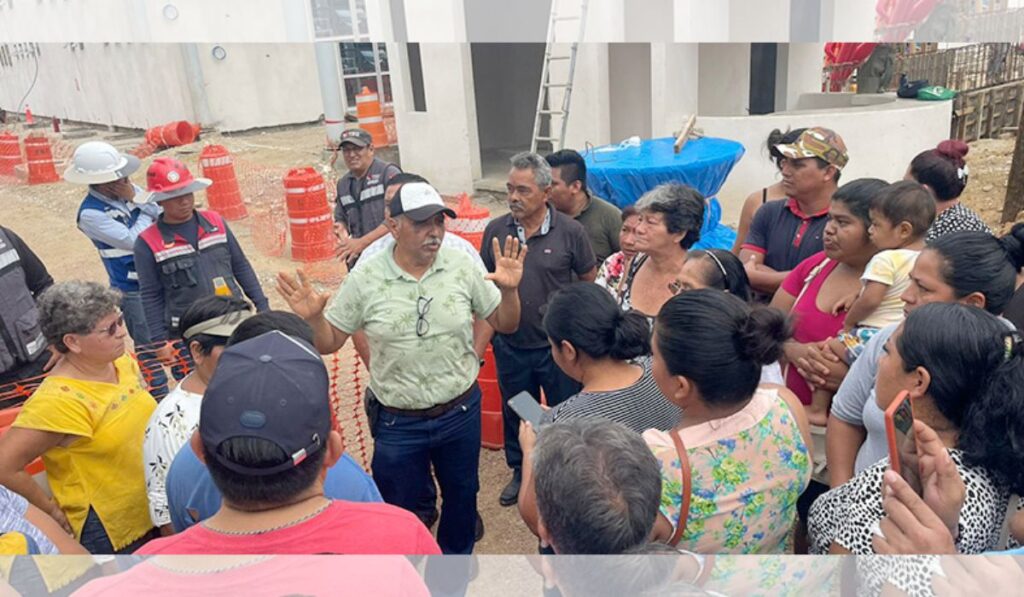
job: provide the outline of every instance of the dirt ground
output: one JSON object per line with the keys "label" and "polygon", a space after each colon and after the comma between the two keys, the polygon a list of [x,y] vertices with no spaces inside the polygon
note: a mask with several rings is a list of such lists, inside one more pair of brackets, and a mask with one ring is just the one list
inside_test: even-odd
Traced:
{"label": "dirt ground", "polygon": [[1000,223],[1006,192],[1007,183],[1015,144],[1015,137],[997,139],[984,139],[972,143],[967,158],[969,170],[969,182],[960,201],[977,212],[993,230],[1005,232],[1016,222],[1024,221],[1024,211],[1014,221],[1004,226]]}
{"label": "dirt ground", "polygon": [[[277,271],[296,269],[298,264],[290,260],[283,238],[286,221],[283,209],[284,194],[281,179],[290,168],[312,166],[327,177],[329,189],[338,176],[327,163],[331,155],[322,151],[322,128],[313,125],[232,135],[206,134],[198,143],[156,154],[179,157],[199,176],[198,155],[205,143],[223,144],[235,158],[237,174],[251,217],[231,223],[275,308],[285,307],[273,289]],[[75,227],[75,214],[85,189],[63,182],[32,186],[10,178],[0,180],[0,223],[18,232],[37,253],[57,280],[84,279],[106,282],[106,275],[91,243]],[[501,508],[497,497],[510,476],[501,451],[484,450],[481,455],[479,508],[486,525],[486,537],[476,546],[479,554],[534,554],[537,542],[522,523],[515,508]],[[968,157],[972,177],[963,200],[997,229],[1014,143],[1013,138],[975,142]],[[366,464],[370,445],[359,425],[365,425],[356,395],[357,386],[349,384],[339,390],[343,403],[339,407],[349,450]],[[87,129],[69,131],[75,139],[54,139],[54,151],[58,163],[70,157],[75,145],[89,139],[107,138],[124,152],[141,143],[141,137],[98,130],[91,138]],[[341,268],[331,265],[305,269],[326,287],[333,287],[343,276]],[[504,212],[504,206],[485,195],[477,198],[495,214]],[[343,370],[356,367],[350,351],[343,353],[337,365]],[[144,173],[151,156],[132,180],[144,187]],[[382,158],[395,160],[399,157],[394,150],[381,150]],[[365,372],[360,372],[360,383],[365,384]],[[63,171],[63,163],[57,164],[58,173]]]}
{"label": "dirt ground", "polygon": [[[234,135],[204,134],[201,141],[181,148],[166,150],[144,160],[142,168],[131,180],[145,187],[145,171],[154,156],[174,156],[188,164],[194,175],[199,176],[198,155],[206,142],[224,145],[235,159],[237,176],[251,217],[229,223],[257,272],[273,308],[284,308],[284,303],[274,290],[274,279],[278,271],[295,269],[298,264],[290,259],[286,248],[279,245],[279,236],[287,225],[284,214],[282,176],[291,168],[311,166],[327,176],[329,189],[333,189],[337,174],[332,172],[325,161],[331,155],[322,153],[322,127],[304,126]],[[40,257],[56,280],[83,279],[106,283],[107,277],[94,247],[75,227],[75,214],[85,192],[83,187],[63,182],[29,186],[16,179],[0,179],[0,223],[18,233]],[[481,455],[479,509],[485,522],[486,535],[477,546],[477,553],[488,554],[536,553],[536,541],[519,519],[516,508],[501,508],[497,499],[510,474],[504,463],[503,452],[484,449]],[[366,425],[352,383],[338,389],[343,403],[338,408],[344,429],[347,448],[359,460],[367,464],[371,442],[356,424]],[[130,136],[98,130],[94,136],[88,136],[89,130],[68,130],[75,139],[54,139],[54,153],[58,162],[68,159],[76,145],[87,140],[105,138],[125,152],[142,142],[141,136]],[[327,266],[306,269],[327,287],[335,285],[342,277],[341,267]],[[351,351],[344,351],[338,362],[342,371],[355,368]],[[396,160],[397,151],[385,149],[378,153],[386,159]],[[489,203],[492,213],[500,212],[502,205]],[[57,163],[58,174],[63,172],[63,163]],[[206,200],[202,193],[196,196],[199,201]],[[361,383],[365,385],[365,373],[361,372]]]}

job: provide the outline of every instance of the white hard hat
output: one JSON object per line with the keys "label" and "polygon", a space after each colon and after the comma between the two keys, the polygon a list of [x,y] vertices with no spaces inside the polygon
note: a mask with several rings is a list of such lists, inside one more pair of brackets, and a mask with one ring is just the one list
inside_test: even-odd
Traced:
{"label": "white hard hat", "polygon": [[111,145],[105,142],[97,141],[91,141],[82,144],[74,152],[71,166],[64,172],[64,178],[69,182],[81,184],[99,184],[116,181],[128,176],[139,168],[141,160],[129,154],[121,154]]}

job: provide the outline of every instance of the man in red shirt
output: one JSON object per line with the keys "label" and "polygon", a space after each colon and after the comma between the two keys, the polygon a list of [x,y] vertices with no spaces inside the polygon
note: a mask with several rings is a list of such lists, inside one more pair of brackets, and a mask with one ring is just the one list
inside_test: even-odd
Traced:
{"label": "man in red shirt", "polygon": [[202,401],[198,434],[193,435],[192,447],[206,465],[224,501],[214,516],[180,534],[152,541],[135,553],[145,554],[376,554],[439,555],[441,549],[418,518],[406,510],[385,504],[355,503],[325,498],[323,484],[327,469],[338,461],[343,451],[341,436],[332,427],[328,372],[314,347],[275,330],[225,349]]}

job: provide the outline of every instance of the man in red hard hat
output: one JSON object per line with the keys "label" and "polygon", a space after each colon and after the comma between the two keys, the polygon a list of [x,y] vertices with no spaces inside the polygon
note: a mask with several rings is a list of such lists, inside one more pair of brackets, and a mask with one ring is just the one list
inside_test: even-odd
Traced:
{"label": "man in red hard hat", "polygon": [[196,299],[213,294],[249,299],[261,313],[270,307],[254,271],[236,239],[221,216],[215,211],[195,209],[194,192],[210,187],[212,180],[194,177],[183,163],[173,158],[163,157],[154,160],[147,172],[147,194],[145,203],[158,203],[164,212],[156,222],[140,234],[134,246],[134,254],[144,309],[153,342],[168,341],[158,353],[162,360],[171,361],[173,354],[172,343],[180,337],[179,318]]}

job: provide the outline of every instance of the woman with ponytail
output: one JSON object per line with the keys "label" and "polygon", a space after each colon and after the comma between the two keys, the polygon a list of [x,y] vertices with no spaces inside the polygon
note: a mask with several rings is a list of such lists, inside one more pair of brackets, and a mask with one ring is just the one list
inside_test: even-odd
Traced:
{"label": "woman with ponytail", "polygon": [[[966,487],[964,502],[958,516],[946,516],[944,521],[952,534],[958,553],[975,554],[1006,547],[998,544],[1010,494],[1024,492],[1024,468],[1019,448],[1024,439],[1024,349],[1019,332],[1009,330],[1003,320],[979,308],[956,303],[931,303],[915,309],[889,339],[879,364],[875,398],[879,408],[885,410],[902,390],[909,392],[915,418],[938,434]],[[873,535],[883,516],[882,478],[891,465],[887,456],[848,481],[819,497],[810,510],[811,553],[874,554]],[[925,503],[936,499],[937,467],[928,466],[922,457],[920,471]],[[929,503],[934,510],[945,510],[942,503]]]}
{"label": "woman with ponytail", "polygon": [[952,232],[969,231],[992,232],[978,214],[960,203],[959,198],[963,192],[968,181],[969,171],[965,158],[969,151],[969,146],[961,140],[947,140],[940,143],[937,148],[920,153],[913,159],[905,176],[905,180],[915,181],[923,185],[931,191],[936,201],[936,218],[926,237],[929,242]]}
{"label": "woman with ponytail", "polygon": [[791,331],[784,313],[765,306],[752,307],[732,295],[713,289],[699,289],[677,295],[663,306],[656,320],[653,341],[653,375],[662,393],[684,413],[679,426],[669,432],[649,430],[643,436],[661,464],[662,494],[660,513],[655,524],[653,538],[698,553],[783,553],[796,515],[796,500],[809,483],[811,471],[809,430],[804,411],[795,395],[783,388],[758,388],[762,366],[778,361]]}
{"label": "woman with ponytail", "polygon": [[582,384],[582,390],[545,414],[546,423],[585,417],[601,417],[620,423],[639,433],[651,428],[666,430],[673,428],[679,421],[679,410],[661,394],[651,375],[650,344],[650,328],[645,316],[635,311],[622,311],[608,292],[596,284],[581,282],[559,291],[549,301],[544,321],[554,361],[566,375]]}

